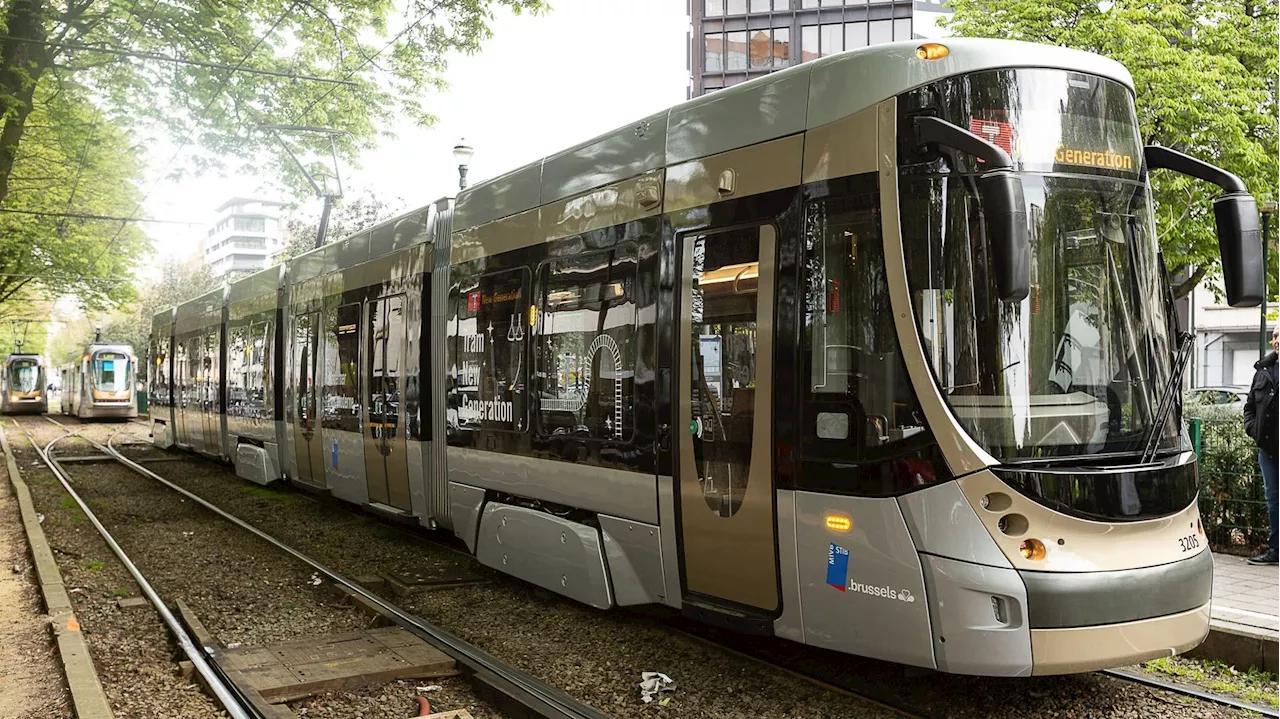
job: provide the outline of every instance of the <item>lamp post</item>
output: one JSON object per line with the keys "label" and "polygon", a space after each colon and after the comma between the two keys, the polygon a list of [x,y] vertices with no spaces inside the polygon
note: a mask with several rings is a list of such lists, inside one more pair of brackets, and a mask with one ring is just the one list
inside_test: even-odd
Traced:
{"label": "lamp post", "polygon": [[458,165],[459,179],[459,187],[460,191],[466,189],[466,178],[469,163],[474,153],[473,148],[467,144],[465,138],[459,140],[458,144],[453,149],[453,155]]}
{"label": "lamp post", "polygon": [[1268,266],[1269,252],[1269,232],[1270,218],[1277,208],[1277,203],[1273,200],[1268,200],[1262,204],[1260,211],[1261,215],[1262,259],[1264,274],[1264,291],[1261,304],[1260,319],[1259,350],[1259,360],[1267,355],[1269,340],[1267,329],[1267,312],[1269,289],[1269,270]]}

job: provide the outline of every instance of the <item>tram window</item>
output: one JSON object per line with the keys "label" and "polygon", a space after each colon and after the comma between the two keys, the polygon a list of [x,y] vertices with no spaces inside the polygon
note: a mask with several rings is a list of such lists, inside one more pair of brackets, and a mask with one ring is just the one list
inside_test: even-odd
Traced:
{"label": "tram window", "polygon": [[538,343],[535,351],[540,430],[544,435],[626,440],[634,431],[633,406],[634,398],[636,306],[634,296],[638,267],[633,246],[548,262],[543,268]]}
{"label": "tram window", "polygon": [[[853,185],[850,193],[809,203],[805,211],[805,317],[802,350],[805,366],[803,450],[807,479],[837,489],[864,494],[889,495],[939,481],[938,462],[911,454],[933,443],[924,425],[899,349],[885,273],[879,215],[879,195],[872,179]],[[834,463],[861,465],[854,473]]]}
{"label": "tram window", "polygon": [[253,328],[253,354],[254,363],[251,373],[254,383],[253,391],[255,416],[265,420],[274,420],[273,352],[275,324],[273,316],[266,315],[271,318],[255,324]]}
{"label": "tram window", "polygon": [[450,430],[492,430],[524,432],[527,420],[527,402],[525,340],[530,330],[529,272],[523,268],[487,274],[461,280],[453,297],[447,344],[450,371],[448,394],[448,418]]}
{"label": "tram window", "polygon": [[227,405],[226,412],[228,416],[249,416],[247,402],[248,379],[247,374],[251,365],[247,347],[249,327],[243,324],[228,326],[227,355]]}
{"label": "tram window", "polygon": [[326,310],[326,356],[336,356],[337,363],[326,362],[324,368],[317,368],[318,373],[323,372],[323,388],[321,426],[325,428],[361,432],[361,409],[358,391],[361,304],[348,304]]}
{"label": "tram window", "polygon": [[149,392],[149,402],[157,406],[166,406],[170,405],[169,392],[169,380],[167,348],[168,337],[157,337],[152,339],[150,355]]}

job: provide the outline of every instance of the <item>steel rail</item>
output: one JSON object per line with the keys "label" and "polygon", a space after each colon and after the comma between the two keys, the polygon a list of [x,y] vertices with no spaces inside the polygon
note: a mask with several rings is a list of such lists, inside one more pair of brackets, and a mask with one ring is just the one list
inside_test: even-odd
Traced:
{"label": "steel rail", "polygon": [[1257,713],[1269,717],[1280,717],[1280,710],[1271,707],[1255,704],[1213,693],[1197,687],[1165,681],[1127,670],[1121,669],[1103,670],[1097,673],[1119,679],[1219,704],[1224,706]]}
{"label": "steel rail", "polygon": [[242,698],[239,693],[193,639],[187,629],[172,613],[151,585],[82,498],[71,485],[69,477],[51,454],[52,447],[60,441],[74,436],[96,444],[74,431],[46,417],[51,422],[63,429],[64,433],[41,448],[34,438],[21,423],[15,422],[27,437],[45,465],[49,468],[132,577],[148,600],[155,608],[211,691],[233,719],[263,719],[262,715]]}
{"label": "steel rail", "polygon": [[[468,643],[445,630],[426,622],[371,592],[339,572],[124,456],[112,444],[116,436],[126,429],[128,424],[112,434],[104,445],[82,436],[87,441],[133,471],[156,481],[308,565],[331,581],[363,599],[397,624],[440,649],[469,671],[474,678],[535,715],[549,719],[610,719],[608,715],[581,702],[529,675],[502,662],[483,650]],[[51,418],[44,417],[52,424],[67,428]]]}

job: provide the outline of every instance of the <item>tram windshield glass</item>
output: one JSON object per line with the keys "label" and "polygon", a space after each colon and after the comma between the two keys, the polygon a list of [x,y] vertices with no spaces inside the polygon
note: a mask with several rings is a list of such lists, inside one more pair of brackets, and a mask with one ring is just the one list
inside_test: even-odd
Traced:
{"label": "tram windshield glass", "polygon": [[9,379],[12,392],[32,393],[38,389],[39,375],[38,363],[34,360],[16,360],[11,363],[9,371],[10,375]]}
{"label": "tram windshield glass", "polygon": [[122,353],[100,352],[94,355],[92,370],[94,388],[106,392],[122,392],[128,390],[129,361],[128,357]]}
{"label": "tram windshield glass", "polygon": [[[1020,69],[957,76],[909,93],[900,104],[905,124],[913,113],[931,112],[1008,150],[1024,184],[1030,246],[1030,296],[1019,302],[1003,302],[996,296],[975,181],[984,168],[974,157],[946,151],[914,155],[904,148],[900,186],[902,236],[912,298],[927,359],[954,415],[976,441],[1005,462],[1034,458],[1141,452],[1148,440],[1172,366],[1171,341],[1149,192],[1141,177],[1141,148],[1132,96],[1125,86],[1098,77],[1056,70]],[[1177,448],[1177,426],[1170,413],[1159,433],[1160,450]]]}

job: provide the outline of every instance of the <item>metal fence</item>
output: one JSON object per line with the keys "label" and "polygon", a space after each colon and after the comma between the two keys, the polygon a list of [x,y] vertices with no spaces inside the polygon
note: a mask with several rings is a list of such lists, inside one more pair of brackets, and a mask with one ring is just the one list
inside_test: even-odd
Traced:
{"label": "metal fence", "polygon": [[1213,549],[1233,553],[1247,553],[1266,545],[1268,525],[1264,491],[1257,459],[1257,445],[1245,434],[1242,415],[1225,408],[1188,407],[1188,431],[1199,460],[1199,507],[1205,532]]}

